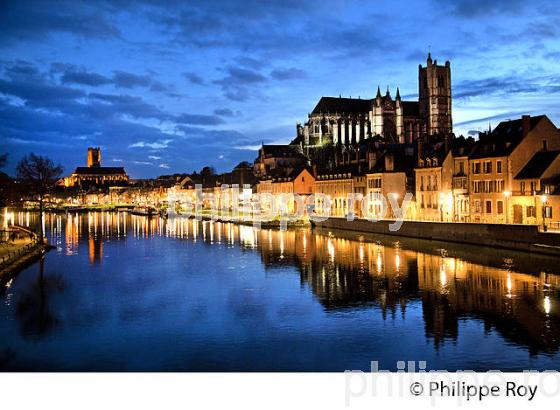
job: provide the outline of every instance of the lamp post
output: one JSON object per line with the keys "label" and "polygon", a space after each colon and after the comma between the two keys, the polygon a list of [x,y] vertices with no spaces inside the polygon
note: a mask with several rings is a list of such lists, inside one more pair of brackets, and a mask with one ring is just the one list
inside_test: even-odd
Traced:
{"label": "lamp post", "polygon": [[541,195],[542,207],[542,213],[543,227],[543,231],[546,232],[546,225],[545,220],[546,216],[545,211],[545,204],[547,200],[547,196],[545,195]]}
{"label": "lamp post", "polygon": [[509,208],[508,201],[509,203],[509,198],[511,195],[511,191],[507,191],[507,190],[503,193],[505,197],[506,210],[505,208],[506,222],[507,225],[509,222]]}

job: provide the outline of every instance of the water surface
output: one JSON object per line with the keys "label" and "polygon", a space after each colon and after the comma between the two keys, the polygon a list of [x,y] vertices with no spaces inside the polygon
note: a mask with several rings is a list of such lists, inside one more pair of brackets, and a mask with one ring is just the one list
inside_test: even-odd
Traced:
{"label": "water surface", "polygon": [[[0,295],[0,368],[4,370],[100,371],[318,371],[369,370],[371,361],[378,361],[381,368],[394,370],[399,360],[426,361],[428,369],[511,370],[536,369],[560,369],[560,334],[559,309],[560,265],[558,259],[514,252],[380,236],[363,236],[353,233],[300,230],[285,231],[259,230],[246,226],[178,219],[168,221],[115,213],[94,213],[77,215],[47,215],[45,228],[56,249],[3,285]],[[34,215],[16,213],[16,223],[34,225]]]}

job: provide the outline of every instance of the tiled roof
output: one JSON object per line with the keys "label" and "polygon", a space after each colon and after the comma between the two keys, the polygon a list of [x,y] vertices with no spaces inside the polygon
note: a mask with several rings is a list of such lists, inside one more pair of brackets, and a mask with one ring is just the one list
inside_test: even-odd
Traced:
{"label": "tiled roof", "polygon": [[[479,158],[505,156],[510,154],[517,146],[523,138],[523,118],[519,119],[501,122],[490,134],[485,134],[481,133],[479,136],[479,141],[469,156],[471,158]],[[529,119],[529,131],[533,129],[545,116],[542,115],[538,116],[531,116]]]}
{"label": "tiled roof", "polygon": [[541,151],[534,154],[532,158],[529,161],[515,177],[515,179],[536,179],[541,177],[555,159],[560,155],[560,151]]}
{"label": "tiled roof", "polygon": [[419,102],[413,101],[402,101],[403,113],[404,117],[415,117],[419,116]]}
{"label": "tiled roof", "polygon": [[336,97],[322,97],[312,112],[312,114],[331,113],[361,114],[366,113],[370,110],[372,104],[372,100],[364,99],[359,99]]}

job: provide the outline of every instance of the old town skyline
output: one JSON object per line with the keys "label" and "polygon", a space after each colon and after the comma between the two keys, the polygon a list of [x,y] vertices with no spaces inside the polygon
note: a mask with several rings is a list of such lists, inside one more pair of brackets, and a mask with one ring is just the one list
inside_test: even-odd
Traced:
{"label": "old town skyline", "polygon": [[[41,152],[61,162],[67,173],[83,162],[79,160],[86,146],[101,146],[108,155],[105,165],[125,166],[132,177],[150,177],[177,172],[192,172],[207,164],[226,172],[242,160],[253,161],[261,143],[288,143],[295,135],[295,123],[303,121],[320,96],[355,96],[374,98],[377,87],[394,89],[399,86],[404,99],[415,99],[417,91],[415,65],[424,62],[429,47],[437,57],[451,60],[453,68],[453,122],[456,135],[468,135],[522,114],[544,114],[558,124],[557,104],[558,82],[552,67],[558,56],[552,46],[557,34],[551,28],[558,11],[545,6],[530,8],[521,2],[497,2],[490,6],[466,0],[447,7],[432,1],[420,1],[408,10],[397,10],[384,3],[378,9],[357,13],[357,4],[334,2],[328,10],[319,11],[304,3],[295,3],[292,10],[275,2],[241,11],[234,3],[177,5],[180,17],[172,17],[170,11],[146,2],[129,10],[103,2],[93,7],[78,3],[63,4],[59,11],[51,11],[38,4],[29,12],[9,3],[5,5],[0,82],[0,131],[10,158],[5,170],[11,175],[18,160],[28,152]],[[249,34],[259,34],[278,21],[290,28],[269,30],[259,41],[242,40]],[[422,11],[417,27],[399,25],[399,18]],[[296,34],[306,33],[305,23],[316,24],[315,31],[292,41]],[[213,13],[218,6],[230,11],[228,20]],[[249,23],[250,28],[240,29],[236,22]],[[437,20],[438,24],[425,31],[425,25]],[[151,23],[139,29],[142,20]],[[415,42],[404,41],[413,35]]]}

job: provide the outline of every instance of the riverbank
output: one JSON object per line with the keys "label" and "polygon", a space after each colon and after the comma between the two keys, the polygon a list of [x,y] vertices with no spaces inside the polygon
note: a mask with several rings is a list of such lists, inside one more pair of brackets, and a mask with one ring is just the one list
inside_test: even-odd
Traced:
{"label": "riverbank", "polygon": [[0,282],[5,282],[11,278],[14,274],[38,260],[45,252],[52,248],[46,241],[41,242],[35,233],[23,227],[16,226],[9,227],[17,234],[17,239],[0,245]]}
{"label": "riverbank", "polygon": [[[107,205],[74,205],[52,206],[45,208],[45,212],[58,213],[63,213],[72,212],[76,213],[89,212],[103,212],[122,211],[126,211],[134,209],[136,205],[128,204],[111,204]],[[28,212],[39,212],[38,208],[30,207],[24,207],[20,210]],[[19,209],[15,209],[16,211]]]}
{"label": "riverbank", "polygon": [[399,230],[394,232],[388,228],[395,221],[384,221],[372,222],[360,219],[349,221],[344,218],[336,218],[332,217],[325,221],[313,223],[314,226],[324,229],[338,229],[373,234],[378,234],[402,237],[432,240],[446,242],[459,243],[543,254],[554,256],[560,256],[560,233],[540,232],[537,226],[531,225],[513,225],[466,223],[405,221]]}

